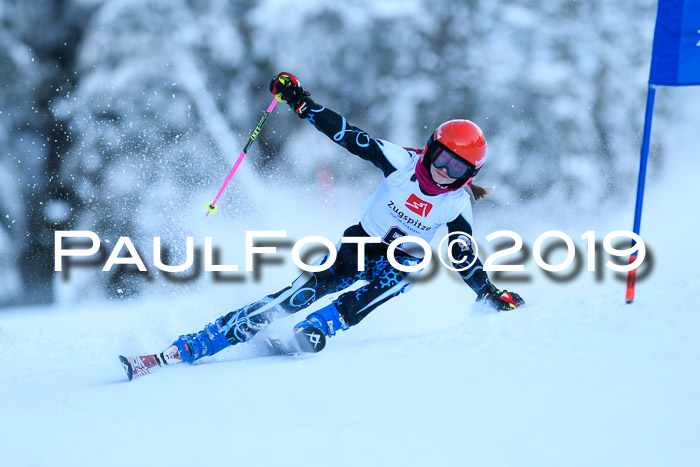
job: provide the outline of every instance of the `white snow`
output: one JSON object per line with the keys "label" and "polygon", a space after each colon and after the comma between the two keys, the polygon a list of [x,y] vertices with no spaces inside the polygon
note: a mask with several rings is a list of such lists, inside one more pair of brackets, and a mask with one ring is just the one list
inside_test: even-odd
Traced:
{"label": "white snow", "polygon": [[[225,312],[286,285],[293,278],[292,269],[263,276],[262,283],[229,284],[194,293],[129,301],[15,309],[0,314],[0,443],[4,465],[120,465],[338,465],[617,466],[698,465],[700,418],[700,315],[696,305],[700,284],[691,247],[698,224],[695,205],[700,189],[691,179],[700,167],[693,153],[692,135],[677,135],[668,156],[678,158],[662,176],[650,179],[642,232],[657,260],[651,278],[639,284],[635,304],[624,305],[624,285],[613,280],[609,270],[599,284],[586,272],[570,283],[555,284],[539,273],[531,283],[511,285],[528,300],[528,307],[509,313],[490,313],[472,304],[473,295],[445,271],[372,313],[363,323],[331,339],[324,352],[312,356],[255,358],[249,344],[237,346],[194,365],[166,369],[128,384],[116,355],[160,351],[182,333],[195,331]],[[561,224],[538,214],[519,213],[516,219],[530,220],[510,229],[541,233],[553,226],[574,236],[588,228],[603,232],[630,227],[633,203],[604,211],[598,219]],[[276,329],[290,328],[297,320],[293,316],[275,324]],[[346,224],[344,217],[336,226],[338,234]]]}
{"label": "white snow", "polygon": [[46,219],[54,223],[58,223],[66,221],[70,215],[70,205],[63,201],[59,200],[51,200],[47,202],[45,209],[45,215]]}
{"label": "white snow", "polygon": [[357,327],[332,339],[324,352],[313,356],[252,358],[246,345],[235,347],[197,365],[165,369],[128,384],[115,355],[160,350],[182,331],[192,331],[227,306],[203,295],[174,301],[150,300],[129,304],[100,304],[73,309],[25,309],[3,315],[0,399],[3,417],[0,433],[7,465],[200,465],[212,462],[243,465],[308,465],[308,459],[323,465],[692,465],[698,458],[698,376],[700,315],[690,303],[700,290],[700,279],[675,277],[644,284],[633,307],[623,304],[621,287],[610,287],[606,293],[586,294],[572,287],[570,299],[536,302],[514,313],[490,314],[450,299],[453,287],[421,287],[378,310]]}

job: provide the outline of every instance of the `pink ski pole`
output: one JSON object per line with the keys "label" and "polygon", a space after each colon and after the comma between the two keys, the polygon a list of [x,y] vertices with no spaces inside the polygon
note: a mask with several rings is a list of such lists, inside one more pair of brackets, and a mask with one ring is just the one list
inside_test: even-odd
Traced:
{"label": "pink ski pole", "polygon": [[217,194],[213,202],[207,205],[207,209],[206,216],[216,213],[217,209],[216,203],[241,163],[250,147],[255,140],[278,101],[277,95],[275,96],[255,128],[248,142],[242,151]]}

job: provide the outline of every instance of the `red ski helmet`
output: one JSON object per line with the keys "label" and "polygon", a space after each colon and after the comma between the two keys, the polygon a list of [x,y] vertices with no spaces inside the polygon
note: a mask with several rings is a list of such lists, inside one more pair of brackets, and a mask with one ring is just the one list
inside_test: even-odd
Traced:
{"label": "red ski helmet", "polygon": [[483,132],[476,124],[468,120],[451,120],[440,125],[429,138],[423,152],[422,164],[430,174],[430,166],[435,161],[438,167],[448,167],[451,178],[456,178],[455,182],[444,188],[453,189],[462,187],[479,172],[485,161],[487,145]]}

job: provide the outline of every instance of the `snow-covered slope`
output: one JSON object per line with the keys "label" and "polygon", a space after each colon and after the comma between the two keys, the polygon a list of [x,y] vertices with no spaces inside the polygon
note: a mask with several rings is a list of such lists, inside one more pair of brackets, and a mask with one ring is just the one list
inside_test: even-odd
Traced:
{"label": "snow-covered slope", "polygon": [[[689,135],[673,149],[683,163],[653,182],[647,195],[643,232],[657,259],[651,278],[639,285],[635,305],[624,305],[624,285],[609,278],[598,284],[589,274],[564,284],[555,284],[538,274],[532,282],[512,286],[528,300],[528,306],[513,312],[494,314],[472,305],[473,296],[445,272],[382,307],[356,327],[331,339],[325,351],[313,356],[255,358],[249,343],[229,349],[195,365],[165,369],[128,384],[116,355],[160,351],[181,333],[194,331],[231,308],[283,287],[292,276],[284,274],[259,284],[226,286],[183,296],[157,296],[134,301],[19,309],[0,313],[0,459],[7,466],[62,465],[341,465],[608,466],[700,465],[700,318],[695,301],[700,292],[700,276],[693,267],[693,244],[698,223],[695,213],[700,187],[689,179],[700,167],[691,157],[697,146]],[[629,202],[616,213],[605,212],[591,225],[557,225],[556,220],[540,220],[541,231],[557,227],[573,236],[590,227],[601,232],[630,227],[632,206]],[[294,316],[274,325],[292,327]]]}
{"label": "snow-covered slope", "polygon": [[[620,291],[533,305],[515,313],[489,314],[432,297],[426,286],[369,317],[362,325],[332,339],[326,350],[314,356],[252,358],[245,344],[194,366],[169,368],[127,384],[116,355],[125,351],[160,350],[179,332],[166,311],[152,312],[175,304],[147,301],[129,306],[112,304],[78,309],[23,310],[3,316],[0,399],[3,414],[0,435],[6,465],[202,465],[214,461],[231,465],[309,465],[369,465],[694,465],[700,458],[697,436],[700,427],[698,313],[687,299],[700,293],[700,279],[669,280],[654,284],[634,306],[624,306]],[[398,315],[406,316],[396,327]]]}

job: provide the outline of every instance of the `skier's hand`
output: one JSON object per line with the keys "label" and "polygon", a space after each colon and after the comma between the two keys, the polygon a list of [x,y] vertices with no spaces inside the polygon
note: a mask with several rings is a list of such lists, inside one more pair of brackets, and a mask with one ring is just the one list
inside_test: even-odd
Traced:
{"label": "skier's hand", "polygon": [[298,78],[291,74],[283,72],[273,78],[270,84],[270,92],[276,96],[279,101],[288,103],[293,110],[303,119],[308,115],[309,105],[307,101],[310,93],[301,86]]}
{"label": "skier's hand", "polygon": [[479,291],[477,298],[477,302],[482,302],[495,309],[501,311],[511,310],[522,306],[526,303],[519,294],[505,290],[501,291],[491,284],[488,284]]}

